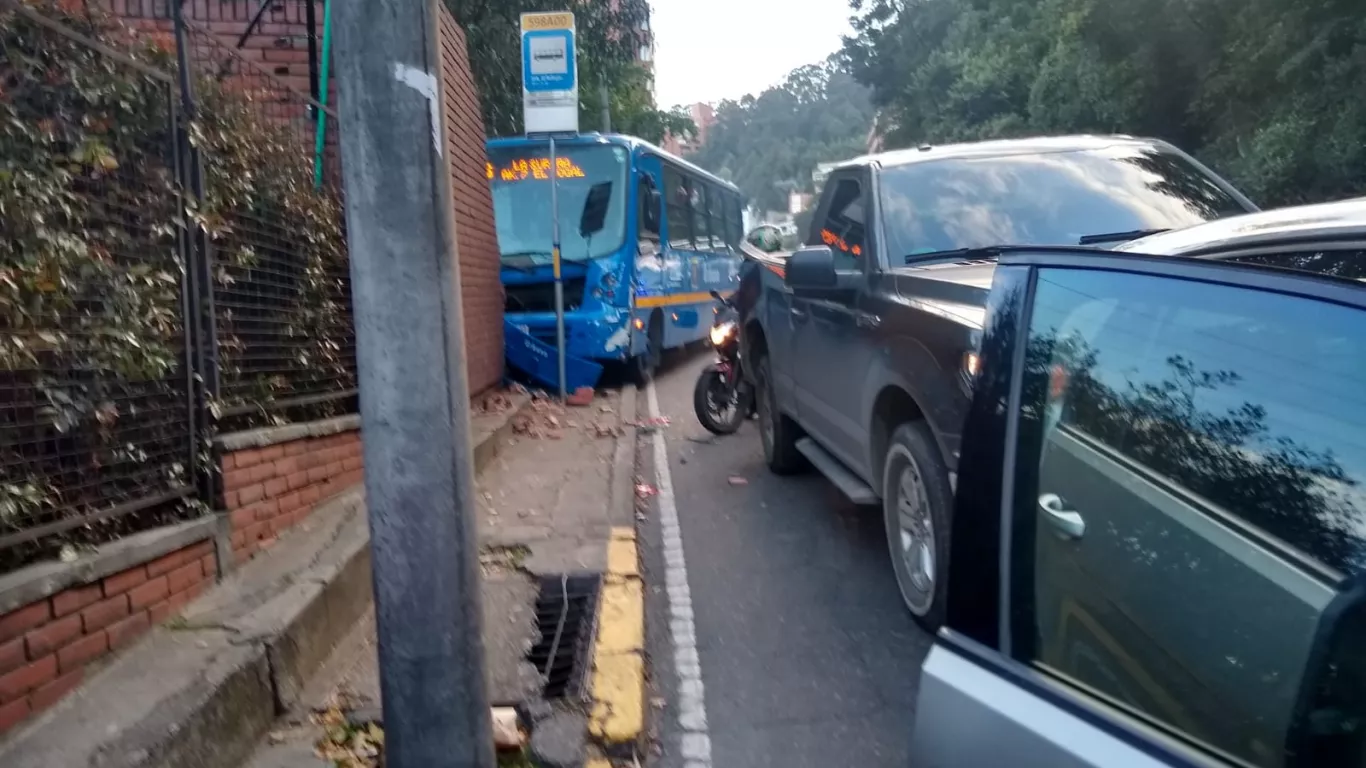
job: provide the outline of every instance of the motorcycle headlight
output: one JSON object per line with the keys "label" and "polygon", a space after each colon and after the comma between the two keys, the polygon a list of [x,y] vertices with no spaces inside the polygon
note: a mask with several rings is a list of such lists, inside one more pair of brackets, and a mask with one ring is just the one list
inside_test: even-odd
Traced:
{"label": "motorcycle headlight", "polygon": [[728,322],[713,326],[710,330],[710,337],[711,343],[715,346],[720,346],[735,332],[736,326],[734,322]]}

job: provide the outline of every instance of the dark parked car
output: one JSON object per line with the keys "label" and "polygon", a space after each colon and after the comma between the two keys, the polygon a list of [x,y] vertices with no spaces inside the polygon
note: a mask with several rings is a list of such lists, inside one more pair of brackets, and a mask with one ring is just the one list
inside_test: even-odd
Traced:
{"label": "dark parked car", "polygon": [[921,148],[869,156],[839,165],[827,178],[805,247],[785,261],[771,258],[756,310],[743,335],[755,380],[764,453],[771,469],[782,474],[813,463],[855,502],[882,505],[896,578],[908,608],[922,624],[933,629],[942,620],[947,539],[953,484],[976,349],[993,263],[974,256],[973,249],[998,245],[1068,245],[1121,242],[1158,229],[1178,228],[1256,209],[1244,196],[1189,156],[1162,142],[1126,137],[1062,137]]}
{"label": "dark parked car", "polygon": [[951,545],[947,620],[924,663],[912,743],[913,766],[1234,766],[1358,768],[1366,764],[1366,285],[1366,201],[1255,213],[1125,245],[1160,256],[1037,249],[1001,253],[989,297],[980,366],[964,431]]}

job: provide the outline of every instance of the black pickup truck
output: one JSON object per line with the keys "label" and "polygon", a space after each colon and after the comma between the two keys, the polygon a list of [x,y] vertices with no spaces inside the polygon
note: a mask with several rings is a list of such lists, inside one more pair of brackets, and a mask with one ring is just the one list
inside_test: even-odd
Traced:
{"label": "black pickup truck", "polygon": [[790,255],[760,254],[762,289],[742,335],[757,395],[763,450],[771,471],[787,474],[813,464],[856,503],[882,506],[896,578],[908,608],[923,626],[934,629],[943,621],[949,526],[961,432],[978,360],[976,353],[994,266],[992,245],[1114,245],[1156,232],[1257,209],[1225,180],[1178,149],[1159,141],[1120,136],[1080,136],[921,147],[858,158],[838,166],[827,178],[805,247]]}

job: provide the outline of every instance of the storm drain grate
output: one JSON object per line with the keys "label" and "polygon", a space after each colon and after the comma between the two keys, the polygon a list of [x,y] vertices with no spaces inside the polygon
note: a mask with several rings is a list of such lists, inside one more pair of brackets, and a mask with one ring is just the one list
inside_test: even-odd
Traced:
{"label": "storm drain grate", "polygon": [[576,695],[583,690],[583,679],[589,660],[600,581],[597,575],[541,577],[534,615],[540,637],[526,657],[544,678],[543,696],[548,699]]}

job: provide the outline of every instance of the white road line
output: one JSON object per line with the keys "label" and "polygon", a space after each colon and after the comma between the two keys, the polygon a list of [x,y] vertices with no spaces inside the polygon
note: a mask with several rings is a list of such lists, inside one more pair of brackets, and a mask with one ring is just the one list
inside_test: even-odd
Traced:
{"label": "white road line", "polygon": [[[696,644],[696,635],[680,525],[675,501],[665,438],[660,430],[652,434],[653,452],[664,553],[666,592],[670,614],[670,628],[674,651],[674,667],[677,680],[677,701],[674,707],[682,733],[678,748],[685,761],[684,768],[710,768],[712,764],[710,742],[706,715],[704,687]],[[655,387],[652,380],[645,389],[651,418],[658,419],[660,415]]]}

